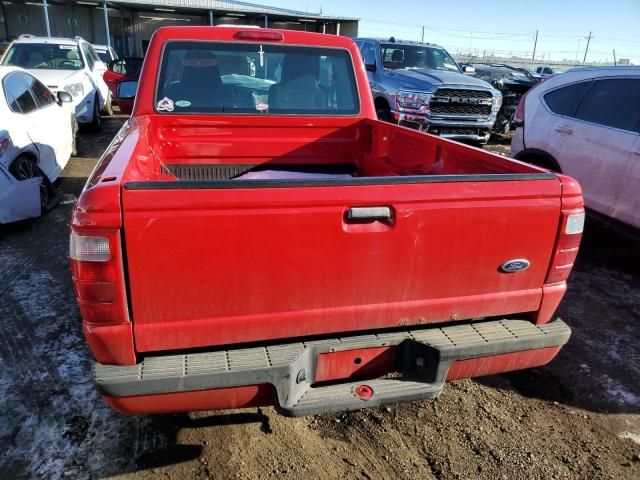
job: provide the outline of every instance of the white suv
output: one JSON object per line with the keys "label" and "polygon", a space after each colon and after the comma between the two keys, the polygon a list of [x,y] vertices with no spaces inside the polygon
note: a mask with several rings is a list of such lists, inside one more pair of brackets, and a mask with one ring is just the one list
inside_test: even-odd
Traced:
{"label": "white suv", "polygon": [[78,123],[87,126],[93,130],[99,130],[101,126],[101,113],[112,114],[110,91],[102,77],[107,68],[94,50],[91,44],[79,37],[73,39],[40,37],[23,35],[9,46],[2,59],[1,64],[22,67],[34,75],[55,93],[61,89],[73,95],[73,105]]}
{"label": "white suv", "polygon": [[581,184],[586,205],[593,212],[606,216],[607,223],[617,226],[613,219],[640,230],[640,66],[631,66],[577,68],[552,77],[530,89],[520,102],[513,118],[517,127],[511,145],[511,153],[514,158],[567,174],[574,178]]}

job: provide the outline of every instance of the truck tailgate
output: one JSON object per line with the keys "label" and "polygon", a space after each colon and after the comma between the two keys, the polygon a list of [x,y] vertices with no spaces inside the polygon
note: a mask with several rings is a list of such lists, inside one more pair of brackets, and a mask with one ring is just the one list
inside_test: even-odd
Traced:
{"label": "truck tailgate", "polygon": [[[297,186],[249,188],[243,183],[226,182],[233,188],[188,188],[178,183],[165,189],[170,182],[141,182],[125,184],[123,192],[124,238],[136,348],[139,352],[199,347],[457,320],[538,310],[558,226],[561,190],[559,179],[543,174],[537,179],[467,179],[463,182],[444,179],[411,183]],[[355,207],[389,207],[390,220],[349,220],[348,211]],[[499,266],[512,259],[528,259],[530,268],[514,273],[504,273]]]}

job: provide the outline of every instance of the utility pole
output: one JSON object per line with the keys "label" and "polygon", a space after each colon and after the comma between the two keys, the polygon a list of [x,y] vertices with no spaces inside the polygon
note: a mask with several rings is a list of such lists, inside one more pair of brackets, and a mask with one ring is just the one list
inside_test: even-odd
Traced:
{"label": "utility pole", "polygon": [[587,46],[586,44],[585,52],[583,60],[583,65],[585,64],[589,46],[591,38],[592,38],[592,32],[590,32],[588,37],[586,37],[587,41]]}
{"label": "utility pole", "polygon": [[104,20],[105,28],[106,43],[108,47],[111,47],[110,33],[108,15],[108,10],[107,1],[105,0],[103,3]]}
{"label": "utility pole", "polygon": [[613,51],[613,56],[614,62],[614,66],[617,66],[616,53],[614,48]]}
{"label": "utility pole", "polygon": [[43,0],[43,7],[44,11],[45,23],[47,35],[47,37],[51,37],[50,20],[49,22],[48,7],[47,0]]}
{"label": "utility pole", "polygon": [[537,46],[538,32],[538,30],[536,30],[535,35],[534,45],[532,59],[532,63],[531,67],[533,68],[535,62],[535,58]]}

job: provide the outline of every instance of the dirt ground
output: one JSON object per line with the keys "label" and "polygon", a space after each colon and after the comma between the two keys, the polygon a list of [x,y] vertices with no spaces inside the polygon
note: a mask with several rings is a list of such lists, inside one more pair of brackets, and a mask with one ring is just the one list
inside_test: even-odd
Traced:
{"label": "dirt ground", "polygon": [[[343,414],[294,419],[278,416],[272,408],[173,415],[129,417],[113,413],[100,399],[91,385],[91,358],[83,340],[68,271],[68,233],[71,208],[99,155],[123,121],[123,116],[106,120],[102,134],[83,134],[79,146],[80,156],[72,160],[59,183],[63,202],[54,210],[40,219],[0,228],[0,473],[2,478],[92,478],[145,479],[268,478],[539,479],[640,479],[640,244],[588,223],[578,262],[570,280],[570,290],[557,313],[574,329],[570,342],[553,362],[540,369],[450,383],[438,400],[410,403]],[[508,155],[508,142],[504,140],[487,147]]]}

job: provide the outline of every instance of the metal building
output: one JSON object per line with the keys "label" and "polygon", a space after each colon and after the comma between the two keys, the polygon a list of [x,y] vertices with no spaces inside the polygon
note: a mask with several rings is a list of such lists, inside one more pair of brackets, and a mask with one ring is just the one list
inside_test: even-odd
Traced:
{"label": "metal building", "polygon": [[41,36],[69,37],[80,36],[95,44],[111,44],[121,56],[139,56],[143,54],[153,32],[161,26],[176,25],[208,25],[231,24],[253,25],[336,34],[355,37],[358,29],[358,19],[343,17],[326,16],[321,13],[311,13],[272,7],[237,1],[199,0],[117,0],[101,1],[33,0],[0,1],[0,42],[8,42],[25,33]]}

